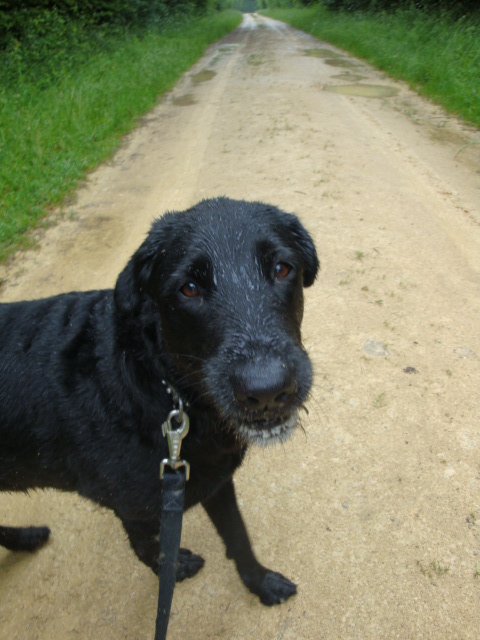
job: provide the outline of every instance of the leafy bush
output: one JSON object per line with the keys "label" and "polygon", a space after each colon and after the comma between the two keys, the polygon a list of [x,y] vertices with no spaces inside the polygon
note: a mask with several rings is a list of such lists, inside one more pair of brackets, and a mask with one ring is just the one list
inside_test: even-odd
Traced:
{"label": "leafy bush", "polygon": [[30,81],[39,77],[43,85],[58,78],[60,68],[63,73],[67,68],[77,65],[80,61],[88,58],[93,42],[95,50],[109,49],[110,36],[124,34],[128,32],[140,35],[151,29],[166,29],[189,17],[218,10],[228,3],[224,0],[25,0],[20,3],[16,0],[0,0],[0,81],[13,82]]}

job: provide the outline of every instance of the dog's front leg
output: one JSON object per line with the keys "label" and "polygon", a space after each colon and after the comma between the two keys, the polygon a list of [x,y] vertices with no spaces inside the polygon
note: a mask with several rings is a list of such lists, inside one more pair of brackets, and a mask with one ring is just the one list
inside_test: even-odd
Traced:
{"label": "dog's front leg", "polygon": [[[136,521],[122,520],[123,525],[128,536],[130,543],[138,558],[151,569],[154,573],[158,574],[159,568],[160,524],[160,520],[148,521]],[[178,554],[176,580],[178,582],[195,575],[204,565],[204,561],[202,557],[192,553],[189,549],[180,548]]]}
{"label": "dog's front leg", "polygon": [[227,557],[234,560],[239,574],[247,588],[253,593],[259,596],[262,603],[266,605],[278,604],[286,600],[292,595],[296,593],[296,585],[280,574],[269,570],[259,563],[253,552],[246,528],[239,510],[234,489],[233,482],[230,478],[211,498],[202,503],[205,509],[225,544]]}
{"label": "dog's front leg", "polygon": [[160,520],[148,521],[135,521],[122,519],[123,526],[129,538],[130,543],[138,558],[156,573],[158,573],[159,568],[158,564]]}

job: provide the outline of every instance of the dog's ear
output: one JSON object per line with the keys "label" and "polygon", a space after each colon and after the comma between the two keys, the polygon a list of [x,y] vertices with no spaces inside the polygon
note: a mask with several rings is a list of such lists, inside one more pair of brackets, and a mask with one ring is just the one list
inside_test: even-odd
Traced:
{"label": "dog's ear", "polygon": [[290,238],[290,243],[293,239],[293,244],[296,251],[301,257],[303,262],[303,283],[304,287],[308,287],[313,284],[317,275],[320,265],[313,239],[295,215],[283,213],[284,221],[287,227]]}
{"label": "dog's ear", "polygon": [[120,274],[117,280],[114,291],[114,298],[117,309],[124,314],[133,314],[138,311],[142,298],[148,293],[150,281],[154,272],[158,271],[161,267],[162,258],[165,253],[168,234],[165,224],[158,220],[153,224],[149,234],[137,251],[132,256],[124,269]]}
{"label": "dog's ear", "polygon": [[137,312],[141,303],[142,295],[145,290],[154,267],[154,262],[146,248],[144,242],[141,246],[130,259],[126,266],[117,279],[114,291],[114,298],[117,309],[122,313],[129,315],[133,314]]}

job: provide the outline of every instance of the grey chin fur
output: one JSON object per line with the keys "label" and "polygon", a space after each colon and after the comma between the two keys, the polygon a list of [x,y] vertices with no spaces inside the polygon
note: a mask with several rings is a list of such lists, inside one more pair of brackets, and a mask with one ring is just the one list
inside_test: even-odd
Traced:
{"label": "grey chin fur", "polygon": [[246,424],[241,424],[236,427],[236,430],[241,439],[249,443],[265,447],[279,443],[285,442],[291,435],[295,429],[298,421],[298,413],[296,412],[283,423],[271,428],[266,428],[256,427]]}

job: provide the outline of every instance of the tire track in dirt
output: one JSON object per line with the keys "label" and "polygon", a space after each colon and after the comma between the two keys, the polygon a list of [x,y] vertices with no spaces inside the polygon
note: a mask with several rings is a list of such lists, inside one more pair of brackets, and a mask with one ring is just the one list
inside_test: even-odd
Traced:
{"label": "tire track in dirt", "polygon": [[[201,509],[186,514],[183,544],[204,555],[207,564],[199,575],[175,589],[169,638],[197,638],[343,640],[358,638],[387,639],[476,640],[480,626],[480,482],[479,373],[480,259],[478,134],[369,66],[305,34],[257,16],[247,16],[243,26],[211,49],[126,139],[112,161],[94,172],[54,226],[41,234],[39,249],[19,256],[0,272],[6,281],[1,293],[4,301],[52,294],[63,290],[109,286],[142,239],[153,217],[168,209],[183,209],[201,198],[220,195],[269,201],[298,214],[317,239],[323,267],[318,284],[306,294],[305,341],[314,359],[316,378],[304,429],[282,448],[252,450],[235,483],[259,558],[299,583],[299,596],[284,606],[266,609],[244,590]],[[152,638],[156,601],[156,580],[132,555],[118,521],[110,514],[74,496],[47,492],[29,496],[0,496],[0,517],[7,524],[49,523],[54,534],[50,544],[34,556],[15,556],[0,549],[0,634],[11,639]],[[396,96],[376,99],[331,93],[325,87],[362,83],[398,89]]]}

